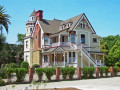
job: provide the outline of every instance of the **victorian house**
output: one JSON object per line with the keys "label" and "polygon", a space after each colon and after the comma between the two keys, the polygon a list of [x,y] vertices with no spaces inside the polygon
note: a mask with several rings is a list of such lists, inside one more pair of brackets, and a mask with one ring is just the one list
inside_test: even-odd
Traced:
{"label": "victorian house", "polygon": [[83,13],[79,15],[66,20],[65,21],[56,19],[50,20],[43,19],[43,12],[42,10],[38,10],[36,13],[35,9],[31,15],[30,14],[30,19],[26,24],[26,36],[24,39],[24,61],[30,62],[29,63],[30,67],[31,66],[34,64],[38,64],[42,67],[58,66],[62,66],[62,67],[66,66],[81,67],[100,66],[104,65],[104,52],[103,54],[100,50],[100,43],[101,37],[97,35],[94,29],[90,23],[88,19],[85,14],[86,13]]}

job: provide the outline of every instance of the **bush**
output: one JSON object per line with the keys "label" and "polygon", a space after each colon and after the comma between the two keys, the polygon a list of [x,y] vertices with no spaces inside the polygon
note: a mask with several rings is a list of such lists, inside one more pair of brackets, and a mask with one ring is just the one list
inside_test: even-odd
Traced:
{"label": "bush", "polygon": [[51,80],[51,78],[55,73],[55,68],[53,67],[49,68],[44,68],[44,71],[48,80]]}
{"label": "bush", "polygon": [[17,68],[17,64],[15,63],[9,63],[8,66],[8,68]]}
{"label": "bush", "polygon": [[16,73],[17,81],[20,82],[24,81],[25,76],[27,72],[27,69],[25,68],[16,68],[15,72],[16,70]]}
{"label": "bush", "polygon": [[85,78],[89,77],[88,76],[88,67],[83,67],[82,69],[84,79]]}
{"label": "bush", "polygon": [[11,81],[11,74],[13,73],[14,69],[10,68],[7,68],[6,70],[6,74],[8,81]]}
{"label": "bush", "polygon": [[39,81],[41,81],[43,74],[44,69],[42,68],[36,68],[35,70],[39,79]]}
{"label": "bush", "polygon": [[7,64],[2,64],[1,66],[0,73],[0,78],[1,76],[3,80],[4,79],[7,78],[6,74]]}
{"label": "bush", "polygon": [[1,79],[3,78],[0,77],[0,86],[5,86],[5,81]]}
{"label": "bush", "polygon": [[69,79],[73,79],[73,75],[75,74],[75,68],[73,67],[68,67],[68,73]]}
{"label": "bush", "polygon": [[39,68],[41,66],[37,64],[35,64],[31,66],[33,67],[31,68]]}
{"label": "bush", "polygon": [[117,66],[115,66],[113,67],[114,71],[114,75],[117,76],[119,67]]}
{"label": "bush", "polygon": [[109,71],[109,67],[105,67],[105,75],[107,78]]}
{"label": "bush", "polygon": [[89,77],[93,77],[93,74],[95,70],[95,67],[88,67],[88,75]]}
{"label": "bush", "polygon": [[61,68],[61,71],[63,79],[66,79],[69,73],[68,68],[70,67],[63,67],[65,68]]}
{"label": "bush", "polygon": [[103,76],[104,71],[105,73],[105,67],[99,67],[100,75],[102,78]]}
{"label": "bush", "polygon": [[23,61],[20,66],[22,68],[27,68],[28,70],[29,66],[29,65],[27,61]]}

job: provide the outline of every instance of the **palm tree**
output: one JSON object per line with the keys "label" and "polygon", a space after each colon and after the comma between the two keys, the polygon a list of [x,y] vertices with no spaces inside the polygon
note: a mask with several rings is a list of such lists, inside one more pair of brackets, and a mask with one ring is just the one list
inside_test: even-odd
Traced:
{"label": "palm tree", "polygon": [[7,14],[5,14],[6,12],[4,8],[2,7],[4,6],[0,6],[0,25],[1,35],[2,33],[3,25],[4,27],[5,28],[7,33],[8,33],[8,25],[11,24],[10,19],[9,21],[10,16]]}

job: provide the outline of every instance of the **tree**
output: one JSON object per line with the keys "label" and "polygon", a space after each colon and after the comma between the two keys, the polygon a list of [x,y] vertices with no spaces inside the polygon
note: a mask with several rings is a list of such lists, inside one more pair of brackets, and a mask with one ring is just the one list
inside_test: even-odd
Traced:
{"label": "tree", "polygon": [[19,43],[23,45],[24,44],[24,40],[25,34],[19,34],[18,32],[17,38],[18,38],[17,42],[21,42]]}
{"label": "tree", "polygon": [[2,7],[4,6],[0,6],[0,25],[1,35],[2,33],[2,27],[3,25],[6,30],[8,34],[8,25],[11,24],[10,19],[9,21],[10,16],[7,14],[5,14],[6,12],[4,8]]}

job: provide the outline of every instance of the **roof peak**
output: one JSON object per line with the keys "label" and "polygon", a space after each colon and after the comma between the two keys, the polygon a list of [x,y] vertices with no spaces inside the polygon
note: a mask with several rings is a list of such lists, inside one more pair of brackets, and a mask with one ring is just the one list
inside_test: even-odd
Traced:
{"label": "roof peak", "polygon": [[30,16],[36,16],[36,11],[34,9],[32,13]]}

